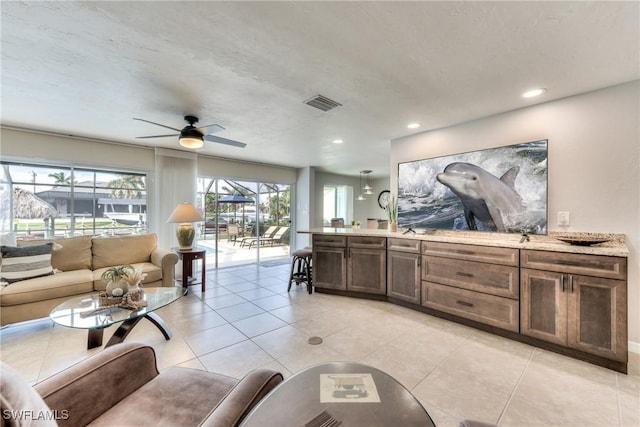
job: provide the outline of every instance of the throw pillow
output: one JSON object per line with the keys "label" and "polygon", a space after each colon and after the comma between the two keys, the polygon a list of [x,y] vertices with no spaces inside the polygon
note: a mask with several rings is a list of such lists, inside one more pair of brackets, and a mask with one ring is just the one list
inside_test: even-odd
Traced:
{"label": "throw pillow", "polygon": [[8,232],[6,233],[0,233],[0,245],[13,246],[17,246],[16,234],[12,232]]}
{"label": "throw pillow", "polygon": [[54,274],[51,262],[51,254],[53,247],[53,242],[41,245],[21,247],[5,246],[0,247],[3,259],[0,274],[0,280],[10,283],[37,277]]}

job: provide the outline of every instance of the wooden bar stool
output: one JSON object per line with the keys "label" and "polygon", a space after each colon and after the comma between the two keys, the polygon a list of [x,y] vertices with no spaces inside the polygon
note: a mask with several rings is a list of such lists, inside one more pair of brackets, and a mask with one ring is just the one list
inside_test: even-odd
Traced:
{"label": "wooden bar stool", "polygon": [[311,264],[312,258],[312,248],[303,248],[305,249],[300,249],[293,252],[293,258],[288,286],[288,291],[290,291],[292,283],[294,282],[298,285],[303,282],[307,284],[307,290],[310,295],[312,292],[312,268]]}

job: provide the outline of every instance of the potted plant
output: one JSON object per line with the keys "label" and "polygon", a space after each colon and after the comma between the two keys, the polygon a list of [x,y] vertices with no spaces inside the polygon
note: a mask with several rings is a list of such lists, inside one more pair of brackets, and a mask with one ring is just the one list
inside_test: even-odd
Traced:
{"label": "potted plant", "polygon": [[[104,271],[101,276],[101,280],[106,284],[106,292],[108,296],[120,296],[128,292],[128,283],[123,280],[129,273],[134,273],[135,271],[134,267],[128,264],[111,267]],[[114,295],[114,292],[120,295]],[[115,290],[119,288],[119,292]]]}
{"label": "potted plant", "polygon": [[397,197],[394,195],[392,195],[389,200],[386,209],[388,220],[388,225],[389,231],[394,232],[398,231],[397,230],[398,204]]}
{"label": "potted plant", "polygon": [[357,220],[353,220],[352,223],[352,228],[355,229],[360,229],[361,223],[361,222]]}

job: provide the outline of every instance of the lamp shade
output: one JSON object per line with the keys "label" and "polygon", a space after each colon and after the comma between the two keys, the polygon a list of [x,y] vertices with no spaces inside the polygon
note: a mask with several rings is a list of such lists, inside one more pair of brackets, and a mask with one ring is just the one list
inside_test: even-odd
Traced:
{"label": "lamp shade", "polygon": [[196,222],[204,220],[202,216],[191,203],[187,202],[183,202],[178,204],[172,213],[169,217],[167,221],[169,223],[175,223]]}
{"label": "lamp shade", "polygon": [[179,249],[182,251],[187,251],[192,249],[193,241],[195,237],[195,231],[192,222],[202,221],[204,219],[191,203],[184,202],[177,205],[167,221],[169,223],[179,223],[176,231],[176,235],[179,243]]}

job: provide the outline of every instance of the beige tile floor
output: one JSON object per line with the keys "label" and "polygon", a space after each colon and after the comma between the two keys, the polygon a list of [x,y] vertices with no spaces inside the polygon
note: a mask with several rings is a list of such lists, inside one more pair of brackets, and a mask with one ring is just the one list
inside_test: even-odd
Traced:
{"label": "beige tile floor", "polygon": [[[625,375],[492,335],[391,304],[322,294],[308,294],[303,286],[286,293],[289,264],[268,267],[248,266],[207,271],[207,291],[203,293],[193,286],[189,295],[158,311],[175,335],[167,342],[155,327],[146,321],[139,323],[126,340],[146,342],[156,349],[160,370],[176,365],[192,367],[240,377],[252,369],[265,366],[281,371],[287,376],[309,366],[330,361],[358,361],[386,371],[407,387],[423,404],[438,426],[456,426],[460,419],[470,418],[507,426],[640,426],[640,357],[632,353],[631,375]],[[0,359],[17,369],[29,382],[35,383],[101,349],[86,350],[86,331],[55,326],[47,319],[5,327],[0,332]],[[325,341],[316,347],[306,343],[309,336],[321,336]],[[115,328],[105,331],[105,342]]]}

